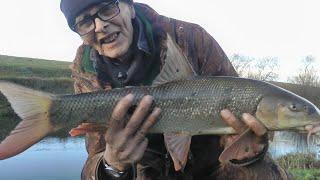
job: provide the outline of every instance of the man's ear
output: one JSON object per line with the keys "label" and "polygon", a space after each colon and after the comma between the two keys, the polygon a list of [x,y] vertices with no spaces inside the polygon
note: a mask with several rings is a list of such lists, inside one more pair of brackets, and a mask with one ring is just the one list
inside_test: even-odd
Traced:
{"label": "man's ear", "polygon": [[134,19],[136,16],[135,10],[133,5],[130,5],[130,9],[131,19]]}
{"label": "man's ear", "polygon": [[89,45],[88,39],[81,37],[82,41],[83,39],[83,44],[88,45]]}
{"label": "man's ear", "polygon": [[82,41],[83,39],[83,44],[88,45],[93,45],[95,42],[95,38],[94,34],[90,33],[89,34],[82,36],[81,37]]}
{"label": "man's ear", "polygon": [[85,45],[89,45],[89,43],[85,40],[83,40],[83,44]]}

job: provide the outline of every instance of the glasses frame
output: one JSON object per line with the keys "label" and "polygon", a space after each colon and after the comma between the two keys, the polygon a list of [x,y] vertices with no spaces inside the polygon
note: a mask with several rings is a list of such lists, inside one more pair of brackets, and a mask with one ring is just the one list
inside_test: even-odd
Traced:
{"label": "glasses frame", "polygon": [[[119,1],[120,0],[116,0],[108,3],[99,9],[96,13],[89,17],[85,18],[72,26],[72,30],[79,34],[80,36],[84,36],[92,32],[96,27],[95,19],[98,18],[102,21],[108,21],[112,19],[120,14]],[[117,13],[116,13],[111,17],[107,19],[104,19],[99,16],[100,12],[106,7],[111,5],[115,5],[115,6],[117,9]],[[84,34],[79,33],[79,31],[77,31],[77,25],[85,21],[91,21],[93,22],[93,26],[92,30],[91,30],[86,33],[82,33]]]}

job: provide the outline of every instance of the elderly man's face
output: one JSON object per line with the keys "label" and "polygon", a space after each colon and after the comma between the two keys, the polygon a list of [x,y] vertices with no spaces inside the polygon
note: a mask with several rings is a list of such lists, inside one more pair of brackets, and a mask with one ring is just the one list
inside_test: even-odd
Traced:
{"label": "elderly man's face", "polygon": [[[82,37],[84,43],[92,46],[98,51],[100,55],[103,55],[112,58],[117,58],[125,54],[128,50],[132,42],[133,36],[133,31],[132,20],[135,16],[135,12],[133,7],[126,3],[120,1],[119,6],[120,12],[118,15],[107,21],[104,21],[98,18],[94,18],[95,25],[95,29],[91,32],[83,36]],[[87,17],[95,14],[105,5],[101,4],[90,8],[81,14],[76,18],[76,23],[77,23]]]}

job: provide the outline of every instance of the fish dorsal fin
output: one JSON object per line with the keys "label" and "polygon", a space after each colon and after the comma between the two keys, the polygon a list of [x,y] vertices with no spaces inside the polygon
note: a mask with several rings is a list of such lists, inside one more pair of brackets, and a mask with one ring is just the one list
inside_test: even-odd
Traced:
{"label": "fish dorsal fin", "polygon": [[236,164],[246,165],[258,160],[259,157],[253,158],[248,161],[246,160],[243,164],[240,159],[246,159],[251,158],[247,156],[250,154],[254,154],[254,152],[256,148],[252,146],[252,142],[256,141],[256,135],[249,129],[248,129],[242,133],[239,137],[235,139],[233,143],[224,149],[219,158],[219,161],[224,164],[229,163],[227,162],[231,161],[235,164]]}
{"label": "fish dorsal fin", "polygon": [[163,84],[169,82],[177,80],[185,79],[196,75],[196,73],[192,67],[190,63],[182,52],[182,51],[172,39],[168,33],[167,36],[167,49],[166,56],[163,67],[162,68],[159,74],[155,79],[152,84],[155,85]]}
{"label": "fish dorsal fin", "polygon": [[169,152],[174,164],[175,170],[178,171],[183,170],[187,162],[187,160],[190,148],[191,140],[191,136],[187,134],[175,133],[165,133],[164,136],[164,140],[167,151]]}

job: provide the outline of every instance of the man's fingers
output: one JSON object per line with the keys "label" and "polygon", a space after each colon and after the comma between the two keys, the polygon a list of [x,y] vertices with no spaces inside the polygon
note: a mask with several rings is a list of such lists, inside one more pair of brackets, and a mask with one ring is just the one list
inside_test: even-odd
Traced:
{"label": "man's fingers", "polygon": [[255,117],[247,113],[244,113],[242,117],[243,122],[239,121],[229,110],[226,109],[221,111],[221,115],[224,121],[229,125],[236,130],[236,132],[240,134],[241,133],[245,131],[248,126],[257,136],[263,136],[267,131],[267,129],[258,121],[257,121]]}
{"label": "man's fingers", "polygon": [[141,160],[148,145],[148,140],[146,137],[133,152],[131,155],[130,159],[134,162],[137,162]]}
{"label": "man's fingers", "polygon": [[155,124],[161,111],[160,108],[155,108],[152,113],[151,113],[143,124],[141,128],[136,133],[133,139],[128,142],[127,141],[128,145],[123,153],[122,152],[121,158],[128,158],[135,150],[139,144],[146,139],[146,134],[151,127]]}
{"label": "man's fingers", "polygon": [[114,136],[120,132],[124,127],[125,125],[125,121],[124,119],[126,115],[128,110],[131,106],[134,99],[134,98],[133,94],[128,94],[128,95],[124,97],[118,102],[113,111],[111,117],[109,121],[109,127],[106,134],[105,135],[105,141],[113,145],[115,138]]}
{"label": "man's fingers", "polygon": [[[127,149],[119,154],[119,159],[122,161],[132,161],[137,162],[136,161],[141,159],[144,153],[146,148],[147,148],[148,143],[148,139],[147,138],[143,138],[145,139],[137,144],[132,143],[126,148]],[[130,162],[132,163],[134,162]]]}
{"label": "man's fingers", "polygon": [[152,112],[148,117],[144,123],[143,124],[140,130],[141,131],[145,134],[149,131],[149,129],[157,122],[159,115],[160,117],[161,109],[159,108],[155,108]]}
{"label": "man's fingers", "polygon": [[155,108],[153,111],[148,117],[141,127],[140,130],[137,131],[135,135],[134,141],[138,143],[140,143],[144,138],[145,140],[145,137],[150,128],[156,123],[161,112],[160,108]]}
{"label": "man's fingers", "polygon": [[226,109],[225,109],[220,112],[222,113],[220,113],[224,121],[230,126],[235,129],[235,131],[239,134],[245,131],[246,129],[246,127],[244,123],[240,121],[234,116],[230,110]]}
{"label": "man's fingers", "polygon": [[118,127],[120,123],[121,124],[119,121],[123,121],[123,120],[125,117],[129,108],[130,108],[134,99],[134,95],[133,94],[129,94],[123,98],[118,102],[113,111],[111,118],[111,128],[118,125]]}
{"label": "man's fingers", "polygon": [[262,136],[266,134],[267,130],[255,117],[250,114],[246,113],[244,113],[242,117],[243,120],[246,125],[258,136]]}
{"label": "man's fingers", "polygon": [[153,97],[148,95],[143,97],[138,106],[131,117],[125,128],[126,130],[126,134],[129,136],[135,133],[141,125],[147,115],[149,114],[151,105],[152,105],[153,99]]}

